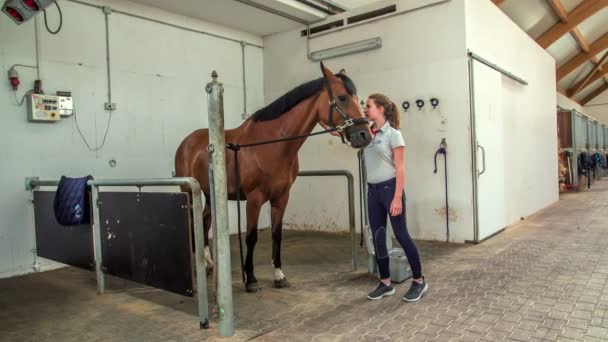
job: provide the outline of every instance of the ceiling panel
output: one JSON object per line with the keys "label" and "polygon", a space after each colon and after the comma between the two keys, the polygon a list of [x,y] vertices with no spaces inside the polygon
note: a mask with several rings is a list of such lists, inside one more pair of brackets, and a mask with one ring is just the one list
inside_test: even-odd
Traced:
{"label": "ceiling panel", "polygon": [[588,73],[592,71],[595,65],[591,62],[587,62],[569,74],[561,80],[558,84],[561,87],[566,89],[569,88],[577,82],[584,78]]}
{"label": "ceiling panel", "polygon": [[600,79],[595,82],[587,87],[577,94],[577,98],[581,99],[581,100],[588,96],[590,94],[599,87],[603,85],[605,81],[604,79]]}
{"label": "ceiling panel", "polygon": [[581,32],[587,40],[590,43],[596,40],[601,37],[604,33],[608,32],[608,6],[580,24],[578,27]]}
{"label": "ceiling panel", "polygon": [[356,8],[380,1],[382,0],[331,0],[333,1],[328,1],[334,3],[346,9],[351,9]]}
{"label": "ceiling panel", "polygon": [[[597,54],[596,57],[598,60],[599,61],[607,52],[608,54],[608,49],[605,50]],[[608,61],[603,62],[605,63]]]}
{"label": "ceiling panel", "polygon": [[130,0],[134,2],[165,10],[174,13],[203,20],[260,36],[264,36],[272,33],[284,31],[296,28],[302,26],[302,24],[233,0],[173,0],[169,1],[165,0]]}
{"label": "ceiling panel", "polygon": [[506,0],[500,7],[516,24],[530,35],[534,39],[538,38],[543,33],[556,23],[560,20],[559,19],[546,0]]}
{"label": "ceiling panel", "polygon": [[566,10],[567,12],[571,12],[573,10],[584,1],[582,0],[561,0],[561,2]]}
{"label": "ceiling panel", "polygon": [[571,58],[575,56],[582,51],[574,38],[570,34],[566,34],[561,38],[546,49],[555,59],[557,63],[557,67],[560,66]]}

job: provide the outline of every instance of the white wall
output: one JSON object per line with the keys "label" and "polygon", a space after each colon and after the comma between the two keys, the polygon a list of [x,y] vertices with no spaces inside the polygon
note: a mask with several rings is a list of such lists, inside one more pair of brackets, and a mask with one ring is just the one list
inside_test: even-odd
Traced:
{"label": "white wall", "polygon": [[557,105],[562,108],[568,110],[572,110],[572,109],[576,110],[581,113],[585,113],[586,109],[584,107],[558,92],[557,93]]}
{"label": "white wall", "polygon": [[590,102],[584,108],[584,113],[595,118],[604,123],[608,123],[608,91],[606,91],[600,95]]}
{"label": "white wall", "polygon": [[[378,50],[327,60],[325,64],[336,73],[343,67],[355,82],[361,99],[374,92],[386,93],[399,105],[407,99],[413,108],[401,114],[402,130],[406,142],[405,189],[407,200],[409,232],[417,239],[445,239],[445,216],[443,170],[433,175],[433,157],[443,137],[447,138],[449,155],[448,160],[451,219],[451,239],[462,242],[473,237],[471,172],[470,165],[470,143],[467,71],[464,24],[464,0],[452,1],[312,39],[309,45],[312,51],[378,36],[382,37],[383,47]],[[298,178],[294,186],[285,218],[288,227],[340,231],[348,230],[348,207],[345,180]],[[309,61],[306,56],[306,39],[300,36],[299,30],[264,37],[264,86],[266,103],[299,84],[321,76],[318,62]],[[356,151],[341,144],[339,138],[321,136],[310,138],[300,151],[300,170],[331,169],[345,169],[357,176],[357,162]],[[404,1],[397,1],[399,8],[413,9],[436,1]],[[417,98],[423,98],[427,104],[421,112],[414,106]],[[434,111],[428,102],[434,96],[440,100],[440,106]],[[359,214],[357,203],[357,222]]]}
{"label": "white wall", "polygon": [[[528,86],[522,86],[503,76],[502,88],[495,91],[486,91],[486,96],[495,96],[494,101],[502,107],[504,146],[504,165],[505,215],[506,223],[510,224],[558,200],[557,155],[557,132],[555,78],[555,60],[514,23],[496,6],[490,1],[467,0],[467,25],[466,32],[468,49],[529,82]],[[475,66],[481,68],[486,66]]]}
{"label": "white wall", "polygon": [[[0,186],[3,192],[0,205],[0,277],[31,271],[34,260],[34,226],[31,196],[24,188],[24,177],[38,176],[44,179],[57,179],[62,175],[76,177],[90,174],[97,178],[136,178],[171,177],[175,150],[182,139],[194,129],[207,126],[207,101],[204,89],[212,70],[217,70],[225,87],[226,127],[240,125],[243,103],[241,47],[239,43],[187,31],[114,13],[109,16],[113,99],[119,108],[113,115],[105,146],[99,151],[89,151],[79,134],[73,116],[54,124],[34,124],[26,122],[26,108],[16,106],[13,93],[6,80],[0,83],[0,111],[3,115],[0,127],[0,161]],[[101,10],[67,1],[61,1],[64,22],[61,32],[56,35],[49,34],[40,20],[40,74],[45,92],[50,94],[58,90],[72,90],[77,112],[78,122],[83,134],[92,146],[101,144],[108,118],[102,106],[106,102],[105,23]],[[13,64],[35,64],[34,20],[20,26],[14,25],[6,16],[0,15],[0,68],[3,76]],[[262,38],[124,1],[95,3],[180,25],[262,45]],[[263,53],[261,48],[248,46],[246,50],[247,105],[249,113],[263,105]],[[35,69],[19,69],[22,83],[18,93],[19,97],[33,85]],[[269,225],[268,210],[264,210],[259,223],[263,226]],[[230,205],[232,230],[235,231],[235,205]],[[55,27],[55,11],[49,11],[50,27]],[[107,162],[113,157],[118,165],[112,169]]]}

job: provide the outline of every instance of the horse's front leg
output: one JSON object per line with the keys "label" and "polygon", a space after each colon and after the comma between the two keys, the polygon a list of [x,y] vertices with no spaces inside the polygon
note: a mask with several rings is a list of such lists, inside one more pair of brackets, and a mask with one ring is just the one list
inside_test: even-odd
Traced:
{"label": "horse's front leg", "polygon": [[272,248],[272,263],[275,269],[275,275],[274,286],[277,288],[289,287],[290,285],[282,271],[281,266],[281,252],[282,230],[282,223],[284,214],[288,201],[289,191],[286,192],[276,199],[271,199],[271,224],[273,245]]}
{"label": "horse's front leg", "polygon": [[261,206],[266,200],[262,194],[258,192],[254,192],[247,194],[246,210],[247,230],[246,237],[247,253],[244,268],[246,276],[246,282],[245,286],[247,292],[256,292],[260,290],[257,280],[254,274],[253,257],[254,249],[257,242],[258,231],[258,223]]}

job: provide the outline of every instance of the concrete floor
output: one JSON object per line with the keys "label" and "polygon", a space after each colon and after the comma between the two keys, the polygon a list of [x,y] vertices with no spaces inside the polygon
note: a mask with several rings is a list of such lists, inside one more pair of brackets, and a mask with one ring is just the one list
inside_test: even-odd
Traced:
{"label": "concrete floor", "polygon": [[[270,235],[266,232],[261,234],[256,254],[257,274],[264,291],[258,294],[246,294],[240,281],[240,267],[234,262],[233,275],[237,333],[229,340],[284,341],[502,341],[608,341],[608,237],[606,233],[608,216],[608,181],[598,181],[590,191],[564,195],[559,202],[480,245],[447,245],[443,243],[419,242],[425,275],[430,285],[428,295],[419,303],[407,303],[400,300],[410,283],[397,284],[397,295],[373,302],[366,299],[366,293],[376,286],[376,279],[367,273],[363,261],[357,272],[350,272],[349,236],[318,233],[286,232],[284,236],[284,270],[293,287],[286,289],[272,289],[272,270],[270,264]],[[97,297],[93,273],[73,268],[0,280],[0,341],[184,341],[217,340],[217,326],[214,319],[210,330],[199,330],[195,300],[108,276],[107,294]],[[238,249],[233,249],[232,260],[238,260]],[[364,261],[364,249],[360,249],[360,260]]]}

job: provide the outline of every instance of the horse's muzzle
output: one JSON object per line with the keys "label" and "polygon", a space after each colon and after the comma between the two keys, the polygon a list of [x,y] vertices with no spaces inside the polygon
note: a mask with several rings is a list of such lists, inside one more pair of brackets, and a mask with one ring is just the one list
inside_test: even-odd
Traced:
{"label": "horse's muzzle", "polygon": [[352,148],[361,148],[366,146],[372,141],[372,136],[368,126],[363,126],[361,127],[354,127],[347,129],[346,133],[351,144]]}

